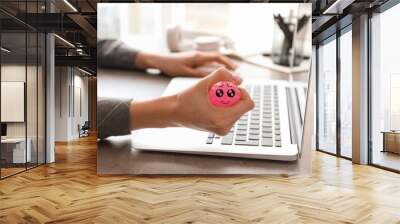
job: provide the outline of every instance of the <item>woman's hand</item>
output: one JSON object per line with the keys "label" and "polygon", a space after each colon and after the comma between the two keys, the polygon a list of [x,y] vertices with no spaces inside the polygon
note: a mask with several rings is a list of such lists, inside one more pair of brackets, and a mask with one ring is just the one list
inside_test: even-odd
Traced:
{"label": "woman's hand", "polygon": [[212,85],[220,81],[229,81],[239,85],[241,84],[242,80],[239,76],[233,75],[231,72],[224,68],[220,68],[208,76],[199,81],[197,84],[178,94],[177,95],[177,108],[178,106],[177,115],[179,124],[186,127],[213,132],[219,135],[226,135],[234,124],[242,115],[250,110],[254,107],[254,103],[245,89],[239,87],[241,92],[241,98],[238,103],[231,107],[225,108],[212,105],[208,96],[208,92]]}
{"label": "woman's hand", "polygon": [[146,69],[147,68],[155,68],[160,70],[164,73],[171,76],[179,76],[202,77],[208,75],[208,72],[197,69],[199,66],[206,65],[212,63],[216,63],[220,64],[228,69],[232,70],[238,67],[230,59],[217,52],[190,52],[174,53],[167,55],[157,55],[141,52],[137,55],[135,63],[138,68]]}
{"label": "woman's hand", "polygon": [[163,97],[151,101],[139,102],[133,102],[131,106],[131,123],[132,129],[149,128],[161,127],[180,126],[201,130],[213,132],[219,135],[223,135],[227,134],[236,121],[245,113],[254,107],[254,103],[248,94],[245,89],[240,88],[241,92],[241,99],[236,105],[227,108],[217,107],[212,105],[208,97],[208,91],[212,85],[220,81],[229,81],[238,85],[242,82],[241,78],[233,74],[225,68],[220,68],[201,80],[193,86],[175,95]]}

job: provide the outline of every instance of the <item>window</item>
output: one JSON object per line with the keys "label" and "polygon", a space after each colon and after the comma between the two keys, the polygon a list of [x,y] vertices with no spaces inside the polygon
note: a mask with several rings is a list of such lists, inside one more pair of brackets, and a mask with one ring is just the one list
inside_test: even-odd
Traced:
{"label": "window", "polygon": [[336,153],[336,83],[336,36],[333,36],[324,43],[319,45],[318,52],[318,102],[318,122],[317,126],[318,130],[317,135],[318,149],[324,151],[331,153]]}
{"label": "window", "polygon": [[348,26],[342,33],[340,37],[340,123],[340,144],[341,142],[340,151],[342,156],[350,158],[352,157],[352,37],[351,26]]}
{"label": "window", "polygon": [[317,149],[346,158],[351,159],[352,155],[352,64],[352,26],[350,24],[335,34],[320,43],[317,51],[318,82],[317,123]]}
{"label": "window", "polygon": [[370,81],[371,93],[370,101],[371,107],[370,116],[371,126],[370,135],[372,143],[372,147],[370,153],[370,159],[372,164],[396,170],[400,170],[400,134],[395,131],[400,131],[400,106],[399,102],[400,90],[400,68],[398,58],[399,58],[400,46],[398,42],[400,38],[400,33],[395,28],[400,20],[400,4],[395,6],[381,13],[373,15],[371,19],[371,77]]}

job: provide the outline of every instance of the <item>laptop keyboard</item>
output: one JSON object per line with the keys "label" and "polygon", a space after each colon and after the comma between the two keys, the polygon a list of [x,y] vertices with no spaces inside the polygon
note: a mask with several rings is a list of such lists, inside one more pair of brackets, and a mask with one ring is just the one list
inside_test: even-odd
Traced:
{"label": "laptop keyboard", "polygon": [[234,125],[227,135],[223,136],[218,136],[213,133],[209,133],[206,142],[208,144],[213,144],[214,140],[221,138],[221,144],[226,145],[260,146],[271,147],[281,147],[281,132],[279,106],[279,94],[277,86],[267,85],[255,85],[251,86],[245,86],[245,88],[250,94],[255,104],[254,109],[243,115]]}

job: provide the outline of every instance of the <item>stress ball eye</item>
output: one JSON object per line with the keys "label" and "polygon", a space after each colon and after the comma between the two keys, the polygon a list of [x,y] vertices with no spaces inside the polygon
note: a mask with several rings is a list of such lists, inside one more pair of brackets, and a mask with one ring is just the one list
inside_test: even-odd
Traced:
{"label": "stress ball eye", "polygon": [[227,92],[227,95],[232,98],[233,97],[235,96],[235,91],[233,89],[229,89]]}
{"label": "stress ball eye", "polygon": [[216,91],[216,95],[217,97],[221,97],[225,94],[224,93],[222,89],[217,89]]}

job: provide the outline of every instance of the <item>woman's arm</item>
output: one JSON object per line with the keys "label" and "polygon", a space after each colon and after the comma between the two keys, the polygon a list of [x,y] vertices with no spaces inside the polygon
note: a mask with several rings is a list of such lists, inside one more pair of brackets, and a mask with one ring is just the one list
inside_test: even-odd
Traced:
{"label": "woman's arm", "polygon": [[135,63],[137,55],[138,55],[138,51],[130,47],[121,41],[117,40],[104,39],[97,42],[97,59],[99,67],[107,68],[128,69],[133,69],[137,68]]}
{"label": "woman's arm", "polygon": [[162,97],[156,99],[144,101],[132,101],[130,105],[130,117],[133,119],[130,119],[130,126],[132,130],[135,130],[145,128],[159,128],[179,126],[178,117],[177,118],[178,104],[177,95],[168,96]]}
{"label": "woman's arm", "polygon": [[130,121],[131,119],[130,115],[130,111],[131,99],[120,99],[99,97],[97,103],[97,137],[100,139],[104,139],[110,136],[127,135],[131,133]]}
{"label": "woman's arm", "polygon": [[136,67],[141,69],[152,68],[159,69],[164,73],[170,76],[182,76],[199,77],[203,77],[209,74],[208,71],[200,70],[196,68],[212,63],[216,63],[230,70],[234,70],[237,66],[228,58],[217,52],[201,52],[191,51],[193,52],[188,52],[172,53],[163,55],[157,54],[153,54],[145,52],[139,52],[136,57],[135,61]]}
{"label": "woman's arm", "polygon": [[[236,121],[245,113],[254,107],[254,103],[245,90],[241,88],[241,100],[235,105],[228,108],[218,108],[212,105],[208,98],[208,91],[213,84],[222,81],[230,81],[240,85],[242,81],[240,77],[234,75],[228,70],[222,68],[217,70],[201,80],[193,86],[177,94],[158,98],[153,100],[144,101],[114,100],[108,105],[103,101],[99,100],[98,107],[99,115],[98,138],[103,139],[109,136],[122,135],[130,134],[130,131],[145,128],[160,128],[181,126],[201,130],[213,132],[219,135],[223,135],[227,134]],[[113,107],[108,109],[109,113],[102,113],[103,109],[100,107]]]}
{"label": "woman's arm", "polygon": [[166,54],[165,55],[153,54],[145,52],[140,52],[130,47],[120,40],[99,40],[97,44],[98,57],[98,66],[105,68],[130,69],[146,69],[151,68],[158,69],[164,73],[171,76],[183,76],[202,77],[209,74],[205,71],[198,70],[197,67],[211,63],[217,63],[231,70],[235,69],[236,65],[231,60],[217,52],[186,52]]}
{"label": "woman's arm", "polygon": [[132,129],[153,128],[159,128],[179,126],[213,132],[219,135],[223,135],[227,134],[236,121],[245,113],[254,107],[254,103],[245,90],[241,88],[241,100],[235,105],[228,108],[218,108],[212,105],[208,98],[208,91],[213,84],[220,81],[229,81],[240,85],[242,81],[240,77],[234,75],[226,69],[221,68],[201,80],[193,86],[177,94],[148,101],[137,102],[133,101],[130,106],[130,120]]}

